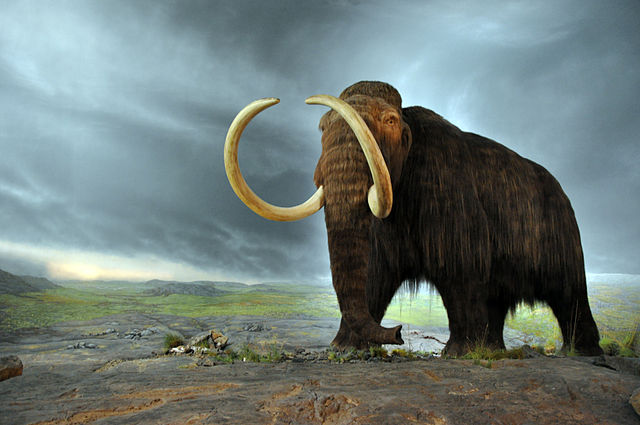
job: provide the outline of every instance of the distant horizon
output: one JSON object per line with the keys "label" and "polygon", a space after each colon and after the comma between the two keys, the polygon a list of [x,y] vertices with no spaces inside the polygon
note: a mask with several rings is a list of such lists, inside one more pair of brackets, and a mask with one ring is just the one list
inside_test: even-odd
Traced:
{"label": "distant horizon", "polygon": [[[302,284],[316,286],[332,286],[332,281],[286,280],[245,281],[230,279],[189,279],[185,280],[179,279],[171,279],[155,278],[138,280],[134,279],[112,279],[104,278],[88,279],[66,278],[54,278],[44,275],[35,275],[26,273],[18,273],[6,268],[0,264],[0,270],[19,277],[26,276],[41,278],[45,278],[53,283],[70,283],[93,282],[116,283],[145,283],[154,281],[158,281],[172,283],[223,283],[242,284],[250,286],[264,284]],[[594,273],[586,272],[587,283],[640,283],[640,274],[614,273]],[[604,281],[598,280],[603,278]]]}

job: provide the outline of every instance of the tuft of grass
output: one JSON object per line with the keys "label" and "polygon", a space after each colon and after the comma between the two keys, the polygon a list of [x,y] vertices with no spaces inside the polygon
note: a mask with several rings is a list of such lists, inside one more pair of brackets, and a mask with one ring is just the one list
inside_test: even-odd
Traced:
{"label": "tuft of grass", "polygon": [[[508,350],[493,350],[483,345],[478,344],[470,352],[460,358],[474,361],[474,364],[481,364],[489,368],[492,361],[507,359],[525,359],[525,353],[522,347],[515,348]],[[541,353],[540,349],[536,350],[544,355],[544,349]],[[488,366],[482,363],[483,360],[487,362]]]}
{"label": "tuft of grass", "polygon": [[341,363],[341,364],[352,360],[359,359],[364,360],[366,357],[363,350],[357,350],[353,348],[347,351],[337,351],[333,350],[328,353],[328,360],[332,362]]}
{"label": "tuft of grass", "polygon": [[172,333],[170,333],[165,335],[164,341],[164,345],[165,351],[169,351],[171,349],[185,344],[184,340],[180,335]]}
{"label": "tuft of grass", "polygon": [[635,326],[635,330],[624,337],[621,350],[620,355],[626,357],[637,357],[640,353],[640,352],[636,351],[639,346],[640,348],[640,321]]}
{"label": "tuft of grass", "polygon": [[246,362],[258,363],[262,362],[273,363],[281,362],[285,357],[282,351],[282,347],[275,343],[274,343],[266,353],[262,354],[254,349],[249,344],[245,344],[237,351],[232,349],[228,349],[223,352],[210,352],[208,355],[216,360],[226,363],[233,363],[237,361]]}
{"label": "tuft of grass", "polygon": [[328,360],[332,362],[336,362],[337,361],[338,353],[334,351],[330,351],[327,356]]}
{"label": "tuft of grass", "polygon": [[599,343],[605,354],[611,356],[616,356],[620,354],[621,348],[617,341],[611,339],[607,337],[603,337]]}
{"label": "tuft of grass", "polygon": [[394,349],[391,354],[395,356],[402,357],[409,359],[414,359],[416,356],[414,352],[403,349]]}
{"label": "tuft of grass", "polygon": [[276,363],[281,361],[284,357],[282,349],[282,345],[279,345],[275,343],[273,343],[266,355],[260,360],[271,363]]}
{"label": "tuft of grass", "polygon": [[215,359],[224,363],[232,364],[237,360],[239,359],[239,355],[234,350],[230,349],[229,349],[221,353],[212,353],[209,355],[215,358]]}
{"label": "tuft of grass", "polygon": [[257,363],[261,361],[261,356],[247,344],[244,344],[240,349],[237,354],[239,359],[240,359],[244,362],[250,362]]}
{"label": "tuft of grass", "polygon": [[370,356],[373,358],[380,358],[384,359],[384,358],[388,357],[388,352],[384,347],[380,346],[370,346],[369,349]]}
{"label": "tuft of grass", "polygon": [[613,336],[604,336],[600,341],[600,345],[606,355],[625,357],[638,357],[640,353],[636,352],[636,348],[640,342],[640,323],[635,326],[634,331],[630,331],[626,334],[616,334],[617,338]]}
{"label": "tuft of grass", "polygon": [[484,361],[480,359],[474,359],[473,362],[474,366],[475,365],[481,366],[486,368],[491,369],[492,367],[493,360],[489,359]]}

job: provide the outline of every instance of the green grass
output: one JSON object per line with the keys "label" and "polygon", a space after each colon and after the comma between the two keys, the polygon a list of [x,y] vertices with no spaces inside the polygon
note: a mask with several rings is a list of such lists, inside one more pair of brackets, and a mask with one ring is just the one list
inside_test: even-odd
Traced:
{"label": "green grass", "polygon": [[148,296],[140,288],[110,289],[101,284],[96,287],[88,284],[83,287],[79,285],[41,292],[16,295],[0,294],[0,329],[11,330],[33,327],[46,327],[62,321],[88,320],[109,315],[134,312],[177,315],[191,317],[234,315],[249,315],[282,318],[304,315],[315,317],[339,317],[335,295],[328,292],[318,292],[311,287],[310,293],[303,292],[303,288],[296,287],[291,293],[258,292],[245,291],[213,297],[174,294],[167,296]]}
{"label": "green grass", "polygon": [[249,344],[245,344],[236,351],[232,349],[227,349],[222,352],[210,352],[209,357],[215,360],[225,363],[245,362],[258,363],[276,363],[282,361],[284,357],[282,346],[274,343],[267,351],[261,350]]}
{"label": "green grass", "polygon": [[448,327],[448,320],[446,311],[438,294],[428,291],[421,291],[416,294],[411,294],[401,291],[395,296],[385,314],[385,318],[391,319],[410,324],[426,327],[430,326],[441,327]]}
{"label": "green grass", "polygon": [[173,294],[168,296],[154,296],[140,297],[138,303],[157,313],[194,317],[225,315],[250,315],[272,317],[286,317],[304,314],[314,316],[332,316],[337,317],[337,313],[323,304],[327,302],[317,295],[309,297],[300,294],[256,293],[231,294],[212,297]]}
{"label": "green grass", "polygon": [[139,307],[134,299],[128,300],[126,296],[115,296],[64,288],[41,292],[16,295],[0,294],[0,302],[3,312],[0,328],[8,330],[31,327],[45,327],[62,321],[79,320],[87,320],[108,315],[127,312]]}
{"label": "green grass", "polygon": [[[332,288],[302,285],[290,285],[277,283],[254,286],[230,288],[227,294],[214,297],[174,294],[167,296],[152,296],[144,292],[148,287],[143,284],[135,284],[104,282],[65,282],[64,287],[40,292],[15,295],[0,294],[0,330],[8,331],[32,327],[46,327],[59,322],[77,320],[88,320],[114,314],[137,312],[151,314],[169,314],[189,317],[245,315],[281,318],[305,316],[312,317],[340,317],[335,294]],[[590,304],[602,338],[614,342],[620,347],[620,351],[630,355],[629,350],[637,349],[640,338],[637,331],[640,320],[640,284],[609,285],[602,283],[593,283],[589,285]],[[427,290],[423,290],[413,295],[402,291],[397,294],[388,309],[385,317],[412,325],[427,327],[448,327],[446,311],[438,294]],[[544,305],[520,306],[514,315],[507,317],[506,326],[520,331],[542,342],[547,349],[560,346],[562,339],[557,322],[550,309]]]}
{"label": "green grass", "polygon": [[183,338],[179,335],[171,333],[170,333],[166,335],[165,334],[164,343],[164,347],[165,351],[167,351],[173,348],[178,347],[185,344],[185,342]]}

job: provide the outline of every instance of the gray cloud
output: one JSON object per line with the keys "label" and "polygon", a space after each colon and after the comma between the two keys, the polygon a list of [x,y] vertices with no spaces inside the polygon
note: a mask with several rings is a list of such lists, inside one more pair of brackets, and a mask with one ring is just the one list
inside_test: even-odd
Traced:
{"label": "gray cloud", "polygon": [[[279,1],[260,6],[251,1],[128,2],[72,1],[59,3],[15,2],[5,6],[0,19],[0,190],[0,240],[35,247],[88,251],[126,257],[148,255],[193,267],[206,274],[249,280],[321,280],[330,276],[322,214],[296,223],[273,223],[256,216],[238,200],[226,181],[221,152],[228,124],[242,107],[258,97],[277,96],[283,101],[252,121],[242,140],[240,159],[247,181],[266,201],[286,205],[297,203],[313,193],[312,175],[320,150],[317,122],[325,109],[303,105],[304,97],[319,93],[338,94],[346,86],[364,78],[391,82],[402,93],[405,106],[417,104],[436,110],[461,128],[491,137],[547,167],[557,177],[572,200],[581,227],[588,272],[638,273],[640,189],[639,160],[640,65],[639,8],[637,1],[620,2],[615,7],[595,1],[487,3],[431,1],[399,2],[392,14],[385,2],[319,2]],[[5,253],[0,267],[27,269],[30,260]],[[42,274],[43,264],[32,259],[34,274]]]}

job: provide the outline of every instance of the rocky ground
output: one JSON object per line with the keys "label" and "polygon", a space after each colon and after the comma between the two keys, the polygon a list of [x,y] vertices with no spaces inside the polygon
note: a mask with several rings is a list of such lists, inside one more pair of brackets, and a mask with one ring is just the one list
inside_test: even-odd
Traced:
{"label": "rocky ground", "polygon": [[[398,356],[390,360],[329,362],[325,350],[337,327],[337,319],[257,319],[253,317],[201,318],[132,314],[57,325],[47,329],[0,335],[0,357],[18,355],[24,366],[22,375],[0,382],[0,424],[220,424],[277,423],[290,424],[400,424],[411,423],[434,424],[638,424],[640,419],[629,402],[632,392],[640,387],[640,361],[614,358],[555,358],[543,357],[475,363],[470,360],[446,360],[428,356],[412,361]],[[236,350],[245,345],[268,350],[273,348],[290,353],[287,360],[278,363],[218,362],[207,356],[165,355],[162,346],[166,333],[178,333],[187,338],[215,328],[226,336]],[[419,350],[439,350],[447,337],[446,329],[404,329],[408,349]]]}

